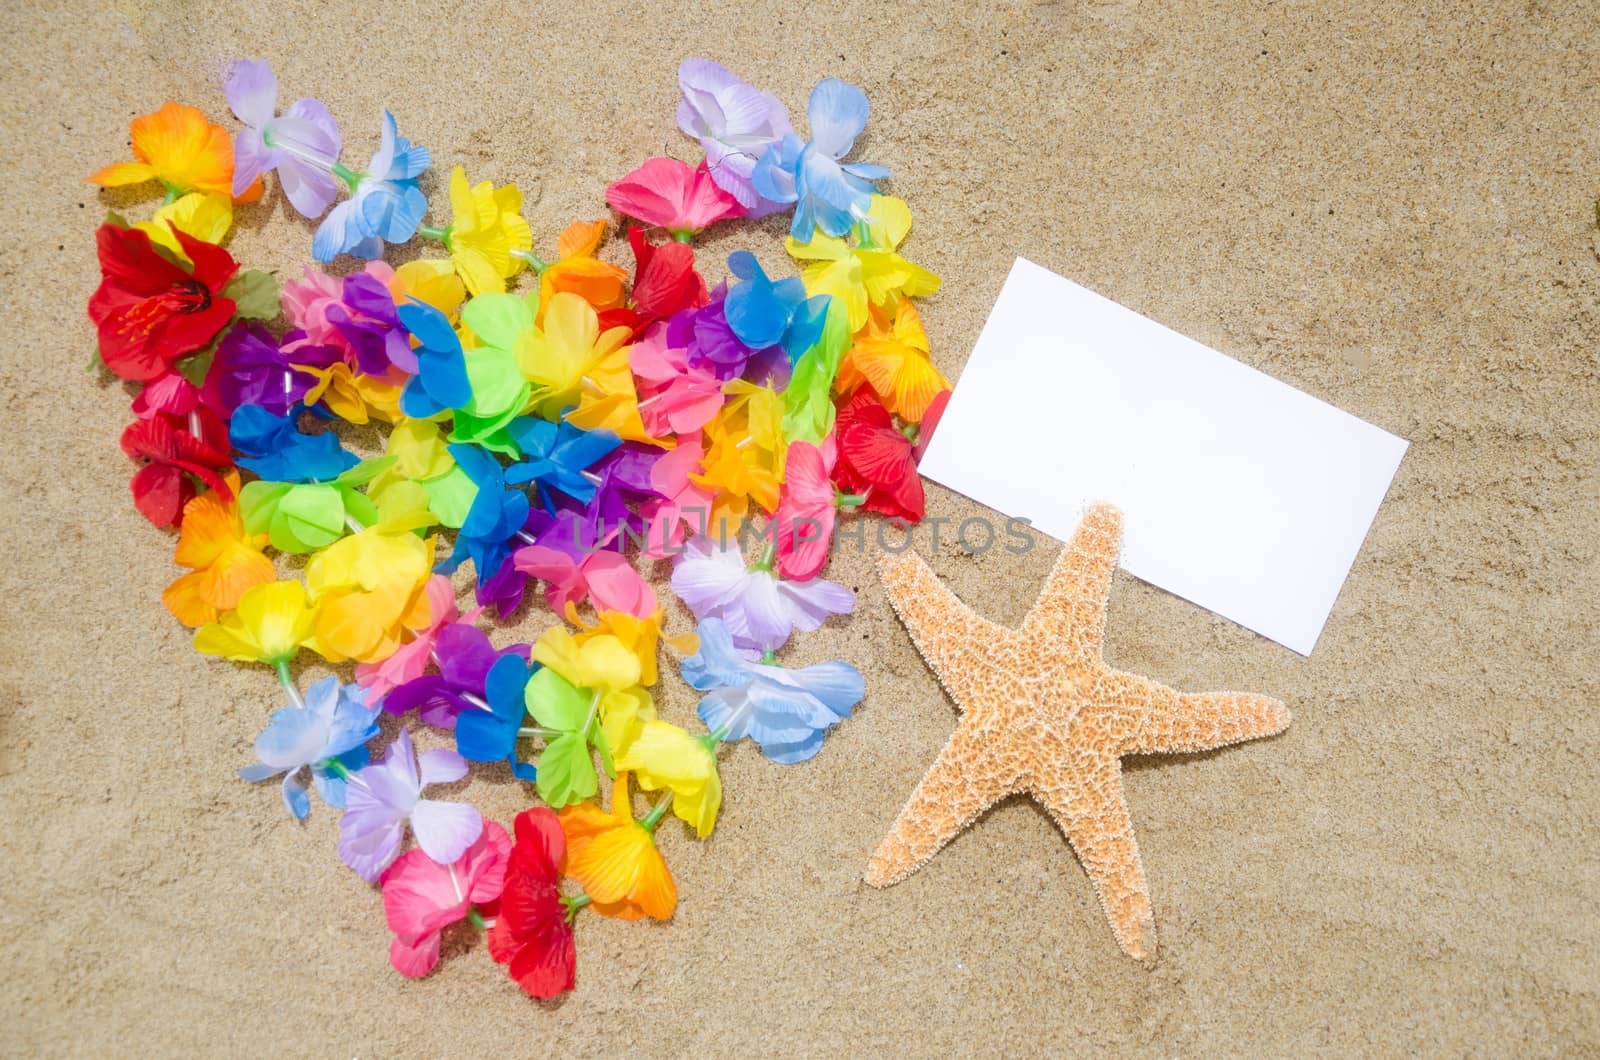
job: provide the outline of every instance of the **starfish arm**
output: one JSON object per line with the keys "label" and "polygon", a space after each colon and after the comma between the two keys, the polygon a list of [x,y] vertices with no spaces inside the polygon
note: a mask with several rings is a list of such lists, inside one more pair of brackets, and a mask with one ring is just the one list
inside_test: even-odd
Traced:
{"label": "starfish arm", "polygon": [[879,571],[890,602],[923,657],[960,707],[969,698],[969,683],[978,677],[974,664],[982,661],[984,649],[1012,638],[1012,632],[977,615],[944,584],[920,557],[911,552],[882,558]]}
{"label": "starfish arm", "polygon": [[1023,624],[1024,635],[1039,631],[1049,631],[1078,641],[1087,658],[1098,658],[1102,647],[1106,605],[1118,556],[1122,531],[1122,512],[1110,504],[1098,503],[1087,513],[1055,564],[1034,606]]}
{"label": "starfish arm", "polygon": [[903,880],[923,865],[952,838],[1000,798],[1016,790],[1016,770],[987,749],[994,734],[980,731],[967,715],[961,722],[901,811],[893,827],[870,859],[865,880],[874,887],[886,887]]}
{"label": "starfish arm", "polygon": [[1155,929],[1148,889],[1121,783],[1120,762],[1113,756],[1095,761],[1086,773],[1075,770],[1040,779],[1033,793],[1059,824],[1091,879],[1122,951],[1141,961],[1155,955]]}
{"label": "starfish arm", "polygon": [[1233,692],[1180,694],[1150,681],[1153,687],[1150,698],[1134,720],[1131,731],[1122,744],[1122,753],[1140,754],[1200,752],[1272,735],[1284,730],[1291,721],[1290,712],[1281,701],[1261,695]]}

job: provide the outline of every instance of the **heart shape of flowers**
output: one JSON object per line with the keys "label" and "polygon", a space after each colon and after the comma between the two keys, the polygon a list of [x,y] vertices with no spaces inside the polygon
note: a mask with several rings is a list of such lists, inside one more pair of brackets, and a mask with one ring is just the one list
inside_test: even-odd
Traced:
{"label": "heart shape of flowers", "polygon": [[[122,449],[141,465],[131,479],[135,505],[154,525],[176,528],[179,575],[162,598],[203,653],[273,668],[286,703],[269,716],[242,779],[277,782],[288,813],[306,819],[314,793],[341,814],[338,855],[381,891],[395,970],[420,977],[438,965],[442,929],[464,919],[487,930],[487,950],[532,996],[550,997],[574,985],[574,917],[583,908],[626,919],[671,917],[678,892],[657,841],[667,812],[708,837],[722,805],[718,748],[748,738],[774,763],[807,761],[865,694],[860,672],[843,660],[787,669],[776,656],[790,638],[854,607],[850,590],[821,578],[839,518],[870,509],[914,523],[924,512],[916,461],[948,393],[912,300],[937,290],[939,277],[898,254],[911,226],[907,204],[877,191],[888,170],[848,159],[869,115],[864,93],[832,77],[813,90],[803,139],[780,102],[707,59],[681,65],[678,124],[706,153],[698,165],[656,157],[606,188],[606,202],[627,219],[632,272],[600,256],[610,219],[570,224],[541,258],[516,185],[471,184],[459,165],[449,173],[447,206],[428,225],[431,154],[383,113],[376,150],[360,172],[341,164],[342,133],[324,104],[302,97],[279,112],[277,82],[267,61],[235,62],[223,88],[239,127],[231,134],[195,108],[170,102],[131,123],[134,157],[91,176],[101,186],[152,186],[165,196],[148,221],[110,216],[96,233],[103,279],[87,304],[105,367],[137,388]],[[319,222],[311,246],[319,264],[354,255],[367,264],[343,277],[312,267],[283,284],[223,249],[237,209],[262,198],[271,174],[294,210]],[[801,274],[774,279],[747,250],[728,257],[729,278],[708,286],[691,243],[706,227],[793,209],[787,247]],[[436,787],[504,767],[540,800],[506,829]],[[652,694],[662,639],[682,654],[681,677],[701,693],[699,735],[658,714]],[[479,620],[513,615],[542,582],[546,603],[567,621],[531,643],[496,647]],[[666,637],[667,612],[636,560],[672,560],[671,590],[699,622],[697,634]],[[302,651],[346,670],[300,690],[291,667]],[[386,249],[415,239],[443,252],[392,267]],[[383,453],[358,450],[349,426],[384,425]],[[382,712],[407,718],[386,750],[373,754]],[[409,724],[415,721],[456,745],[418,751]],[[471,567],[475,606],[462,610],[451,574]],[[660,795],[643,819],[632,813],[631,785]],[[741,548],[756,521],[761,549],[752,561]],[[613,778],[609,809],[597,805],[601,773]],[[275,563],[273,554],[304,557],[298,575]]]}

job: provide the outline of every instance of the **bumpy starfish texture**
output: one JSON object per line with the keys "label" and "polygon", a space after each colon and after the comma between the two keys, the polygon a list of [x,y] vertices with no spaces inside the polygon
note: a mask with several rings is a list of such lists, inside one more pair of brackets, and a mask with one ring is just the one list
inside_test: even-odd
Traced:
{"label": "bumpy starfish texture", "polygon": [[906,878],[993,803],[1012,793],[1031,793],[1059,824],[1093,882],[1120,947],[1136,960],[1154,957],[1156,936],[1148,889],[1121,784],[1120,755],[1202,751],[1281,732],[1291,717],[1283,703],[1264,696],[1234,692],[1182,694],[1145,677],[1110,669],[1102,659],[1106,605],[1121,538],[1121,513],[1102,503],[1089,512],[1059,559],[1021,629],[1004,628],[977,615],[942,584],[922,560],[911,552],[882,558],[880,572],[891,602],[924,658],[963,712],[958,725],[869,863],[866,882],[882,888]]}

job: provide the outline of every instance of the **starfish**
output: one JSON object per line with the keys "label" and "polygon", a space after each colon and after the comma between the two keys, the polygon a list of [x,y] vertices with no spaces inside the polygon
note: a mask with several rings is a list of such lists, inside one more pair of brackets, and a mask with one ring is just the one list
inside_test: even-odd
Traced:
{"label": "starfish", "polygon": [[961,602],[914,553],[882,557],[881,574],[890,600],[917,647],[963,713],[952,735],[871,859],[865,879],[874,887],[886,887],[909,876],[993,803],[1013,793],[1031,794],[1055,819],[1090,876],[1120,947],[1137,960],[1155,956],[1155,933],[1149,893],[1121,784],[1121,755],[1196,752],[1275,734],[1289,725],[1290,713],[1279,700],[1246,693],[1181,694],[1150,679],[1109,668],[1102,657],[1106,606],[1121,536],[1121,513],[1104,502],[1091,509],[1058,559],[1033,609],[1016,631],[990,622]]}

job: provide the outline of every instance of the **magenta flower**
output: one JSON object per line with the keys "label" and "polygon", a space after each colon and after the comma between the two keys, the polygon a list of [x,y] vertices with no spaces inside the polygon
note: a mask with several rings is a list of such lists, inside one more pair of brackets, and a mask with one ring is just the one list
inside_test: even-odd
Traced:
{"label": "magenta flower", "polygon": [[690,236],[718,221],[743,215],[746,210],[736,198],[713,182],[705,162],[694,168],[676,159],[660,157],[647,160],[642,166],[606,188],[607,203],[623,214],[668,230],[678,241],[687,242]]}
{"label": "magenta flower", "polygon": [[835,445],[830,434],[821,447],[802,441],[791,442],[784,465],[784,478],[774,519],[777,526],[776,560],[779,571],[784,577],[802,581],[815,577],[827,562],[836,519],[836,492],[830,477],[835,460]]}
{"label": "magenta flower", "polygon": [[416,978],[427,974],[439,963],[442,929],[467,917],[474,907],[497,902],[502,892],[506,867],[512,847],[511,839],[501,825],[485,821],[480,835],[457,860],[445,866],[431,859],[421,850],[407,851],[382,873],[381,882],[386,920],[395,937],[390,948],[390,964],[403,975]]}

